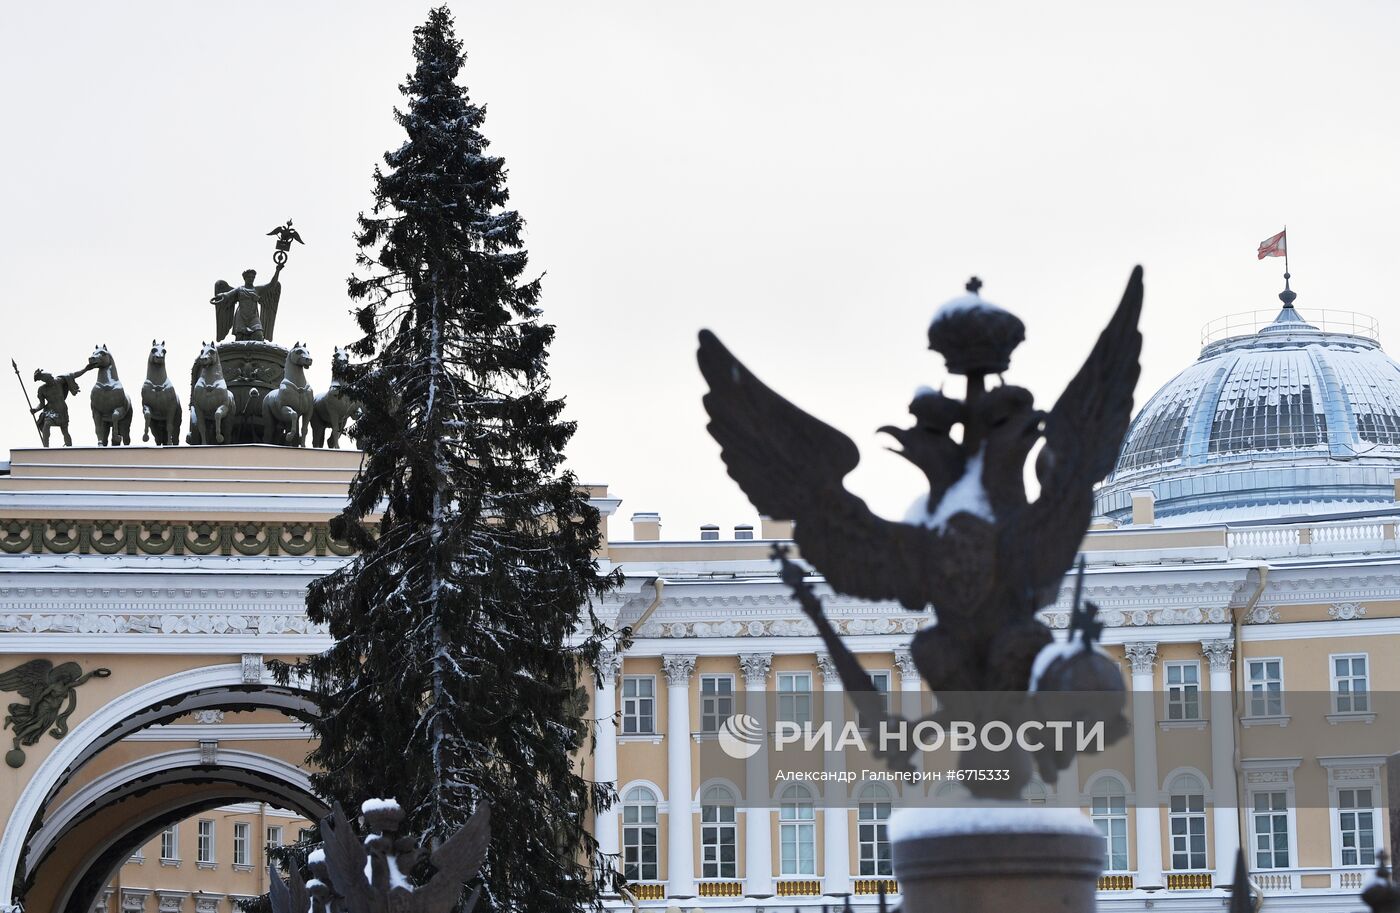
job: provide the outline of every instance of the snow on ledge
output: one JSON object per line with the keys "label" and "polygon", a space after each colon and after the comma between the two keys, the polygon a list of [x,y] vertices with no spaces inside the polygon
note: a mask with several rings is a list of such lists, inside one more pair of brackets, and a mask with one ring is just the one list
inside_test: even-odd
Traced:
{"label": "snow on ledge", "polygon": [[1032,833],[1077,834],[1096,837],[1101,836],[1096,826],[1079,809],[992,802],[967,807],[898,809],[894,812],[889,821],[889,838],[894,842],[931,837],[999,833]]}
{"label": "snow on ledge", "polygon": [[381,811],[401,811],[401,807],[397,801],[393,799],[387,799],[380,798],[365,800],[361,806],[361,814],[368,814]]}

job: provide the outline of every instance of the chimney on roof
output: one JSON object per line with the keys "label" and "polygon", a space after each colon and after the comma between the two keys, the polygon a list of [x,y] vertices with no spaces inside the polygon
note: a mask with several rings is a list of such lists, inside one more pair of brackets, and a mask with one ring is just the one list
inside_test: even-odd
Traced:
{"label": "chimney on roof", "polygon": [[658,541],[661,537],[661,519],[659,513],[653,512],[637,512],[632,515],[631,520],[633,527],[633,538],[637,541]]}
{"label": "chimney on roof", "polygon": [[766,540],[791,540],[793,536],[793,523],[789,520],[777,520],[765,516],[760,518],[760,529],[761,537]]}
{"label": "chimney on roof", "polygon": [[1132,490],[1131,498],[1132,526],[1150,526],[1155,524],[1155,493],[1151,488]]}

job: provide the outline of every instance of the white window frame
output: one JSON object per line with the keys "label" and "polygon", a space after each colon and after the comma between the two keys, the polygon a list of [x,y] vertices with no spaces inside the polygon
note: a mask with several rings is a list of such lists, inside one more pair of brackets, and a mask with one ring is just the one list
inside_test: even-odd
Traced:
{"label": "white window frame", "polygon": [[270,825],[265,828],[265,846],[280,847],[284,845],[283,840],[283,827],[279,825]]}
{"label": "white window frame", "polygon": [[888,790],[878,785],[872,785],[860,796],[857,811],[857,878],[893,878],[892,847],[888,832],[888,824],[893,804],[893,798]]}
{"label": "white window frame", "polygon": [[[1104,853],[1104,872],[1109,873],[1131,873],[1131,841],[1128,828],[1128,789],[1125,781],[1115,774],[1108,774],[1098,778],[1093,784],[1088,796],[1088,804],[1091,820],[1105,840]],[[1122,849],[1122,866],[1112,866],[1114,853],[1111,848],[1114,825],[1121,825]],[[1112,804],[1116,799],[1121,805],[1121,810],[1115,810]],[[1098,802],[1105,799],[1105,809],[1100,812]]]}
{"label": "white window frame", "polygon": [[[704,733],[717,733],[720,727],[734,712],[736,695],[735,676],[731,674],[707,674],[700,675],[700,731]],[[727,691],[706,691],[707,683],[714,683],[717,689],[722,685],[727,685]],[[727,711],[723,708],[727,703]]]}
{"label": "white window frame", "polygon": [[[1293,809],[1289,790],[1282,788],[1260,788],[1248,792],[1248,812],[1249,846],[1246,854],[1250,870],[1268,871],[1295,867],[1296,849]],[[1281,865],[1277,863],[1277,848],[1273,844],[1275,829],[1271,827],[1267,835],[1270,844],[1269,855],[1271,861],[1267,864],[1260,864],[1260,853],[1265,852],[1261,846],[1261,838],[1267,836],[1258,829],[1261,816],[1266,816],[1273,821],[1283,818],[1286,845],[1285,859]],[[1283,808],[1261,811],[1256,808],[1259,798],[1266,796],[1272,797],[1281,796],[1283,800]]]}
{"label": "white window frame", "polygon": [[[623,797],[622,808],[622,869],[629,882],[659,882],[662,874],[659,835],[660,795],[648,785],[635,785],[628,788]],[[654,858],[649,864],[641,858],[649,842],[645,838],[649,835]],[[635,848],[637,857],[635,863],[628,863],[629,849]],[[636,865],[636,877],[629,876],[628,871],[631,865]],[[636,821],[629,821],[634,809]]]}
{"label": "white window frame", "polygon": [[[717,880],[732,881],[738,879],[738,850],[737,805],[734,792],[725,786],[716,784],[703,789],[701,797],[701,880]],[[730,848],[730,858],[727,862],[723,857],[726,845]]]}
{"label": "white window frame", "polygon": [[[866,671],[877,692],[882,695],[884,702],[884,708],[887,713],[892,709],[892,694],[894,690],[894,679],[892,670],[884,669]],[[883,680],[883,688],[881,684]]]}
{"label": "white window frame", "polygon": [[[620,736],[651,736],[657,734],[657,677],[653,674],[623,675],[619,690],[622,709]],[[629,697],[626,693],[628,684],[639,685],[643,683],[649,684],[650,695],[635,694]],[[642,712],[644,702],[649,702],[649,713]],[[648,728],[642,728],[643,722],[649,720]],[[633,726],[632,730],[628,729],[629,724]]]}
{"label": "white window frame", "polygon": [[[1371,713],[1370,665],[1368,654],[1363,652],[1355,653],[1338,653],[1329,655],[1329,679],[1331,686],[1333,713],[1337,715],[1362,715]],[[1364,665],[1364,671],[1359,677],[1351,671],[1351,661],[1361,659]],[[1348,675],[1339,676],[1336,667],[1337,660],[1348,660]],[[1358,679],[1364,684],[1364,691],[1360,692],[1355,691],[1355,683]],[[1340,690],[1344,680],[1348,685],[1348,692],[1344,695]],[[1356,701],[1357,694],[1363,695],[1362,700]],[[1344,697],[1346,698],[1346,708],[1342,709]]]}
{"label": "white window frame", "polygon": [[1293,772],[1301,765],[1301,758],[1273,758],[1269,759],[1247,759],[1243,761],[1245,787],[1244,791],[1247,813],[1247,846],[1246,857],[1252,869],[1257,867],[1257,835],[1253,809],[1255,793],[1285,793],[1289,841],[1289,868],[1298,868],[1298,828],[1296,812],[1297,804]]}
{"label": "white window frame", "polygon": [[[815,798],[810,790],[800,784],[788,784],[779,797],[779,847],[780,877],[816,878],[816,843]],[[793,850],[791,859],[785,851],[790,840]],[[802,850],[804,846],[811,848],[804,863]]]}
{"label": "white window frame", "polygon": [[[160,862],[167,865],[178,866],[180,862],[179,849],[179,826],[178,823],[169,826],[160,833]],[[165,854],[168,847],[173,852],[169,855]],[[169,844],[167,848],[167,835],[169,839]]]}
{"label": "white window frame", "polygon": [[[1193,773],[1184,773],[1171,778],[1167,792],[1168,830],[1168,858],[1170,862],[1170,872],[1197,872],[1209,870],[1211,858],[1210,853],[1206,790],[1204,779]],[[1191,857],[1197,855],[1191,848],[1192,829],[1191,822],[1199,820],[1199,835],[1201,839],[1200,865],[1192,865]],[[1186,867],[1177,868],[1177,841],[1180,836],[1185,838]],[[1184,798],[1186,808],[1180,812],[1173,810],[1174,800],[1178,797]],[[1195,781],[1196,792],[1183,789],[1180,785],[1187,778]],[[1199,811],[1191,810],[1189,799],[1197,795],[1202,803]],[[1176,821],[1184,821],[1186,833],[1181,835],[1176,833]]]}
{"label": "white window frame", "polygon": [[299,844],[308,842],[310,840],[313,833],[313,828],[309,827],[298,827],[298,837],[297,841]]}
{"label": "white window frame", "polygon": [[198,819],[197,824],[197,846],[196,863],[199,868],[212,868],[217,866],[216,826],[213,819]]}
{"label": "white window frame", "polygon": [[[1246,692],[1247,710],[1245,716],[1257,718],[1278,718],[1286,715],[1284,700],[1284,662],[1282,657],[1251,657],[1246,659]],[[1277,679],[1269,677],[1267,667],[1269,663],[1277,663]],[[1254,676],[1256,666],[1264,666],[1263,676],[1257,680]],[[1277,685],[1277,691],[1269,692],[1269,685]],[[1273,707],[1268,706],[1271,701],[1277,704]],[[1262,711],[1256,703],[1263,703]],[[1256,690],[1256,685],[1262,686]]]}
{"label": "white window frame", "polygon": [[[808,671],[777,672],[777,720],[781,722],[807,723],[812,721],[813,675]],[[806,687],[797,687],[804,682]]]}
{"label": "white window frame", "polygon": [[[1332,786],[1331,823],[1333,834],[1333,854],[1335,867],[1368,869],[1376,867],[1375,852],[1384,846],[1383,818],[1380,806],[1380,785],[1379,778],[1374,782],[1358,782]],[[1357,847],[1357,862],[1345,862],[1344,831],[1342,825],[1342,817],[1349,812],[1369,814],[1371,824],[1371,861],[1365,861],[1361,848]],[[1341,794],[1346,791],[1369,790],[1370,806],[1347,809],[1341,809]]]}
{"label": "white window frame", "polygon": [[252,855],[251,824],[247,822],[236,822],[233,825],[232,856],[232,865],[238,869],[252,869]]}
{"label": "white window frame", "polygon": [[[1193,660],[1163,662],[1163,673],[1164,721],[1169,723],[1202,721],[1202,696],[1200,662]],[[1176,683],[1170,681],[1173,670],[1183,671],[1183,681]],[[1184,672],[1189,669],[1194,676],[1194,682],[1186,682]],[[1194,701],[1188,700],[1189,689],[1194,689]],[[1194,710],[1193,715],[1186,715],[1188,710]],[[1173,715],[1174,711],[1180,715]]]}

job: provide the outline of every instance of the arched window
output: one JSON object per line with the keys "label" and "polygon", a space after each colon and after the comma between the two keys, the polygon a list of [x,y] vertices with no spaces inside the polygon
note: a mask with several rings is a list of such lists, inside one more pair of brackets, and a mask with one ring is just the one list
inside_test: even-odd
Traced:
{"label": "arched window", "polygon": [[892,856],[888,833],[888,825],[892,804],[890,793],[882,786],[874,785],[867,789],[861,796],[858,808],[858,827],[859,875],[863,877],[892,877]]}
{"label": "arched window", "polygon": [[1169,818],[1171,841],[1171,860],[1173,870],[1197,871],[1206,869],[1206,819],[1204,809],[1204,790],[1201,780],[1193,774],[1182,774],[1174,778],[1169,789]]}
{"label": "arched window", "polygon": [[711,786],[702,793],[701,804],[702,823],[701,828],[702,868],[701,877],[707,879],[737,879],[737,836],[735,802],[732,792],[724,786]]}
{"label": "arched window", "polygon": [[1101,779],[1094,786],[1091,798],[1091,818],[1105,840],[1105,870],[1109,872],[1124,872],[1129,870],[1126,801],[1126,790],[1124,784],[1115,777],[1108,776]]}
{"label": "arched window", "polygon": [[1048,790],[1045,784],[1037,778],[1033,778],[1023,787],[1022,797],[1029,805],[1046,805],[1048,801]]}
{"label": "arched window", "polygon": [[812,795],[806,787],[793,783],[787,787],[780,796],[779,818],[780,836],[780,874],[784,876],[812,876],[816,875],[815,856],[815,809]]}
{"label": "arched window", "polygon": [[638,786],[629,790],[624,797],[623,812],[623,853],[624,877],[630,882],[659,880],[657,802],[655,794],[649,788]]}

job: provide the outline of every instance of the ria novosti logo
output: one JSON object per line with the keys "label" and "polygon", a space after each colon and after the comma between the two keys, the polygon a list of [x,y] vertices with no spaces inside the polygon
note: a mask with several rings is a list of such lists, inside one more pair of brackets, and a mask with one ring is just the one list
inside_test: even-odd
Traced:
{"label": "ria novosti logo", "polygon": [[764,737],[763,728],[756,718],[748,714],[732,714],[721,724],[718,735],[718,741],[723,751],[729,756],[737,760],[747,760],[757,754],[763,745]]}

